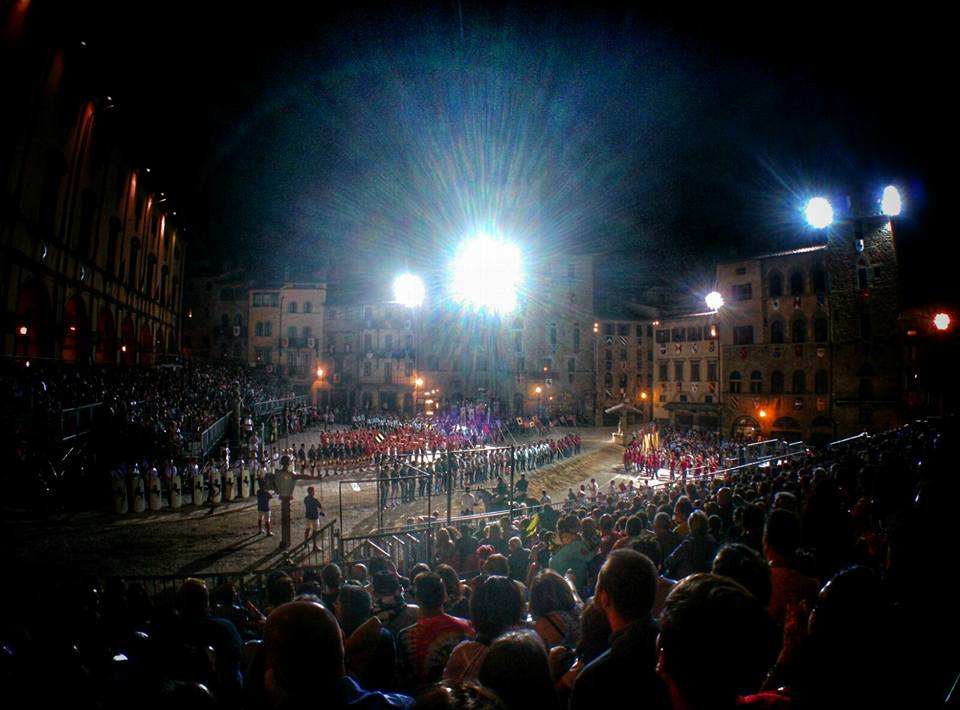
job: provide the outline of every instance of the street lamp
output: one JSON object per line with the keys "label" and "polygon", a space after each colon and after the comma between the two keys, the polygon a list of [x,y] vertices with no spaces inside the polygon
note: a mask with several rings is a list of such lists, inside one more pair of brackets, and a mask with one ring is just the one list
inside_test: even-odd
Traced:
{"label": "street lamp", "polygon": [[[722,344],[720,341],[717,324],[713,323],[710,327],[710,334],[711,338],[715,338],[717,342],[717,379],[716,383],[717,403],[717,426],[718,446],[722,438],[722,416],[723,412],[722,401],[722,384],[723,380],[722,359]],[[724,300],[721,294],[714,290],[705,297],[706,305],[714,314],[718,314],[720,309],[724,306]]]}
{"label": "street lamp", "polygon": [[900,215],[902,210],[902,199],[899,191],[894,185],[889,185],[883,190],[880,202],[881,206],[881,211],[883,215],[892,217]]}
{"label": "street lamp", "polygon": [[415,378],[414,407],[414,416],[416,416],[418,409],[419,389],[423,384],[423,379],[419,376]]}
{"label": "street lamp", "polygon": [[542,389],[539,385],[535,387],[535,392],[538,396],[538,409],[537,413],[538,419],[542,414]]}
{"label": "street lamp", "polygon": [[942,312],[936,314],[933,319],[933,323],[936,329],[937,330],[942,332],[948,330],[952,321],[948,314]]}

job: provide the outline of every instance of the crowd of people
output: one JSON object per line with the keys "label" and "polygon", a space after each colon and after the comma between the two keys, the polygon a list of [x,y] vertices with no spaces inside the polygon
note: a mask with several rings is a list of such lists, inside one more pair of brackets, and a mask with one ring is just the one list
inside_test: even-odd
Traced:
{"label": "crowd of people", "polygon": [[85,585],[50,590],[48,615],[21,620],[32,628],[29,635],[4,628],[1,672],[10,697],[27,687],[31,696],[68,691],[72,707],[128,707],[133,696],[153,707],[291,708],[311,703],[340,708],[491,708],[513,710],[603,707],[629,702],[652,708],[940,707],[960,665],[955,648],[954,587],[932,572],[952,569],[939,543],[952,539],[957,482],[953,473],[957,442],[953,422],[913,424],[851,445],[747,468],[720,479],[687,480],[637,488],[631,496],[585,498],[568,511],[437,530],[431,558],[402,570],[383,557],[327,565],[324,569],[276,571],[260,589],[210,588],[196,578],[182,582],[172,610],[146,597],[141,586]]}
{"label": "crowd of people", "polygon": [[623,458],[625,472],[638,474],[648,478],[656,478],[661,470],[667,471],[671,481],[679,477],[685,481],[688,475],[694,477],[709,476],[728,465],[738,462],[739,443],[730,441],[721,442],[715,433],[676,429],[671,427],[659,427],[650,423],[633,434],[624,451]]}

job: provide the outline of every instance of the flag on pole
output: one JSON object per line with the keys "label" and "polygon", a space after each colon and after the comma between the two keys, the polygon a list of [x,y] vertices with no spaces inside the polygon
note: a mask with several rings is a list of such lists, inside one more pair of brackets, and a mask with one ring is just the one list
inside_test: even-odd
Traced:
{"label": "flag on pole", "polygon": [[534,514],[527,527],[526,532],[528,537],[536,533],[539,526],[539,512]]}

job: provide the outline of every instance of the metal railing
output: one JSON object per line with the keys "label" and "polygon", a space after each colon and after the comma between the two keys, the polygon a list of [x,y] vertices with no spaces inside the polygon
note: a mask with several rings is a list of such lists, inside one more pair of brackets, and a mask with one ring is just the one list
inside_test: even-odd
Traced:
{"label": "metal railing", "polygon": [[338,529],[336,525],[339,519],[333,518],[316,532],[312,540],[306,540],[290,550],[286,556],[292,564],[298,567],[321,567],[333,561],[338,548],[336,542]]}
{"label": "metal railing", "polygon": [[187,451],[192,455],[200,457],[206,457],[220,442],[225,436],[227,432],[230,419],[232,415],[228,413],[223,416],[206,429],[197,437],[188,443],[187,447]]}
{"label": "metal railing", "polygon": [[309,396],[294,396],[286,398],[270,400],[254,403],[250,408],[255,416],[261,417],[276,413],[281,412],[288,408],[296,408],[308,404],[309,400]]}
{"label": "metal railing", "polygon": [[60,413],[60,430],[61,440],[65,441],[87,433],[95,427],[97,415],[104,404],[100,402],[62,409]]}

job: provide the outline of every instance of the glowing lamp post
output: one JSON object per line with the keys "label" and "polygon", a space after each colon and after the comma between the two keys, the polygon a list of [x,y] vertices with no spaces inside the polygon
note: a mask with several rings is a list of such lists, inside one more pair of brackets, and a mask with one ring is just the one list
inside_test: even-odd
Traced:
{"label": "glowing lamp post", "polygon": [[951,323],[951,319],[949,315],[941,312],[936,314],[933,319],[933,324],[937,331],[944,332],[950,328]]}
{"label": "glowing lamp post", "polygon": [[[710,329],[710,336],[717,339],[717,354],[718,360],[717,367],[718,371],[717,376],[717,398],[718,410],[717,414],[718,428],[717,432],[718,438],[718,444],[722,437],[722,418],[723,414],[722,399],[721,393],[722,393],[723,372],[722,365],[722,345],[719,341],[718,333],[716,324],[711,324]],[[716,291],[711,291],[705,298],[706,305],[715,315],[724,305],[724,300],[721,294]]]}

